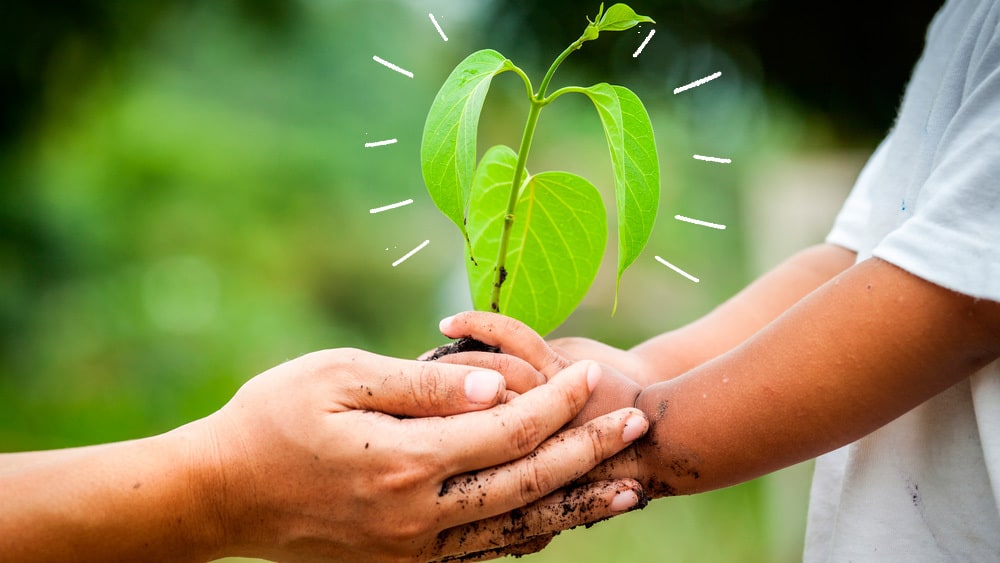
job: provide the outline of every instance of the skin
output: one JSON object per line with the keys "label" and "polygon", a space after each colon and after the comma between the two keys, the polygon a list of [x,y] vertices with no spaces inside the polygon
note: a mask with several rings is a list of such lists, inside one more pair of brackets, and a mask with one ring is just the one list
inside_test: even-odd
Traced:
{"label": "skin", "polygon": [[538,549],[555,531],[618,514],[634,507],[642,496],[641,488],[631,479],[595,482],[585,493],[556,491],[634,441],[649,427],[645,417],[634,408],[622,409],[552,436],[580,413],[603,371],[595,362],[577,362],[536,388],[519,393],[508,390],[500,373],[453,365],[390,359],[357,350],[343,349],[312,353],[269,370],[246,383],[227,405],[212,415],[158,436],[133,441],[57,451],[0,455],[0,554],[17,561],[136,560],[202,561],[233,555],[300,561],[437,561],[476,552],[490,558],[521,544]]}
{"label": "skin", "polygon": [[[578,421],[620,405],[634,405],[647,413],[653,424],[649,435],[590,474],[589,479],[630,476],[639,480],[653,497],[696,493],[735,484],[825,453],[865,436],[1000,357],[1000,303],[975,299],[930,283],[875,257],[855,265],[853,252],[831,245],[817,245],[789,259],[704,318],[624,351],[585,339],[561,339],[548,344],[526,327],[508,319],[483,313],[464,313],[441,322],[446,336],[470,335],[525,359],[546,375],[579,358],[594,358],[633,377],[605,377]],[[488,358],[475,357],[466,360],[488,366]]]}

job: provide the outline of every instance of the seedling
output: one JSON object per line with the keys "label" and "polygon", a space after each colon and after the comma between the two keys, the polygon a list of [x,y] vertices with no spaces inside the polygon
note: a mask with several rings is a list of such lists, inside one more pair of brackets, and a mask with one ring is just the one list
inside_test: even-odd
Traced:
{"label": "seedling", "polygon": [[[620,280],[625,269],[634,262],[650,237],[659,199],[659,169],[651,121],[639,98],[625,87],[603,83],[588,87],[568,86],[546,94],[554,73],[567,57],[604,31],[623,31],[653,19],[637,14],[625,4],[615,4],[605,11],[602,3],[596,18],[589,22],[583,34],[555,59],[535,91],[526,72],[495,50],[480,50],[468,56],[452,72],[436,95],[425,124],[421,148],[422,174],[435,205],[458,226],[466,241],[468,276],[475,309],[500,312],[518,319],[545,335],[564,321],[577,307],[595,279],[605,248],[608,235],[606,212],[598,189],[585,178],[566,172],[527,173],[526,164],[541,110],[562,96],[571,93],[587,95],[596,108],[607,139],[614,174],[618,222],[618,262],[613,312],[617,307]],[[510,70],[522,78],[530,106],[518,152],[503,144],[489,148],[476,165],[477,130],[482,107],[493,77]]]}

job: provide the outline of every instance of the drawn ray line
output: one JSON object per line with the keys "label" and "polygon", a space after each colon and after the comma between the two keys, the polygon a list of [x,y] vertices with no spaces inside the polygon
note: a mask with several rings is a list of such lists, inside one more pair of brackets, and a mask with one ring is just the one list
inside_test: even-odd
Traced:
{"label": "drawn ray line", "polygon": [[420,251],[428,245],[430,241],[426,239],[425,241],[412,250],[402,257],[392,263],[392,267],[395,267],[402,263]]}
{"label": "drawn ray line", "polygon": [[375,55],[373,56],[373,60],[386,67],[410,78],[414,77],[413,73],[398,66]]}
{"label": "drawn ray line", "polygon": [[721,158],[708,156],[698,155],[692,155],[695,160],[696,159],[709,162],[713,162],[717,163],[728,164],[732,163],[732,160],[728,158]]}
{"label": "drawn ray line", "polygon": [[398,142],[398,139],[394,138],[386,140],[374,142],[368,142],[364,144],[365,148],[379,147],[394,144]]}
{"label": "drawn ray line", "polygon": [[674,219],[681,221],[697,225],[711,228],[721,230],[726,230],[726,225],[695,219],[680,215],[675,215]]}
{"label": "drawn ray line", "polygon": [[701,85],[720,77],[722,75],[721,71],[708,76],[678,88],[674,88],[674,95],[684,91]]}
{"label": "drawn ray line", "polygon": [[435,17],[431,12],[429,17],[437,31],[444,41],[447,42],[448,38],[443,31],[441,27]]}
{"label": "drawn ray line", "polygon": [[686,278],[695,283],[699,283],[701,281],[696,277],[695,277],[676,266],[670,263],[661,257],[659,256],[655,256],[655,259],[662,264],[666,266],[672,270]]}
{"label": "drawn ray line", "polygon": [[370,214],[375,214],[409,205],[413,203],[414,199],[409,199],[384,206],[370,209]]}
{"label": "drawn ray line", "polygon": [[649,42],[655,33],[656,29],[651,29],[649,33],[637,50],[633,53],[632,57],[637,58],[641,53]]}

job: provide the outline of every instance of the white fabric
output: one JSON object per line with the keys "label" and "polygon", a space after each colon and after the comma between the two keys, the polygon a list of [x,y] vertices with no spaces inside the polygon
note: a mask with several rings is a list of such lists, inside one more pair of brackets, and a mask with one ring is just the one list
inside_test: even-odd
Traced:
{"label": "white fabric", "polygon": [[[897,123],[863,170],[827,241],[858,251],[858,261],[877,256],[938,285],[976,297],[1000,301],[1000,0],[953,0],[940,9],[930,27],[925,48],[904,97]],[[865,438],[817,459],[812,489],[804,559],[808,561],[1000,561],[1000,362],[996,362]]]}

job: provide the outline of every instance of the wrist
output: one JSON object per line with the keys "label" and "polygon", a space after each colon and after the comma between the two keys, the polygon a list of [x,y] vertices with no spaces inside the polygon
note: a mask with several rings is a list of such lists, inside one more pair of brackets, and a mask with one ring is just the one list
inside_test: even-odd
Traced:
{"label": "wrist", "polygon": [[184,460],[184,476],[181,481],[186,484],[186,491],[182,492],[184,521],[186,525],[183,533],[190,539],[193,550],[206,561],[239,554],[248,541],[238,533],[246,528],[236,522],[237,516],[248,512],[239,506],[238,484],[247,482],[230,476],[240,471],[233,460],[223,452],[225,439],[220,436],[218,425],[221,421],[217,413],[209,417],[193,422],[164,435],[176,444],[177,459]]}
{"label": "wrist", "polygon": [[636,442],[639,480],[644,485],[644,490],[651,498],[656,498],[689,494],[693,491],[689,479],[698,479],[698,470],[691,465],[698,457],[679,457],[673,454],[674,445],[667,419],[670,413],[670,404],[664,392],[671,383],[662,383],[643,389],[636,398],[635,407],[644,412],[649,419],[649,429],[646,436]]}

